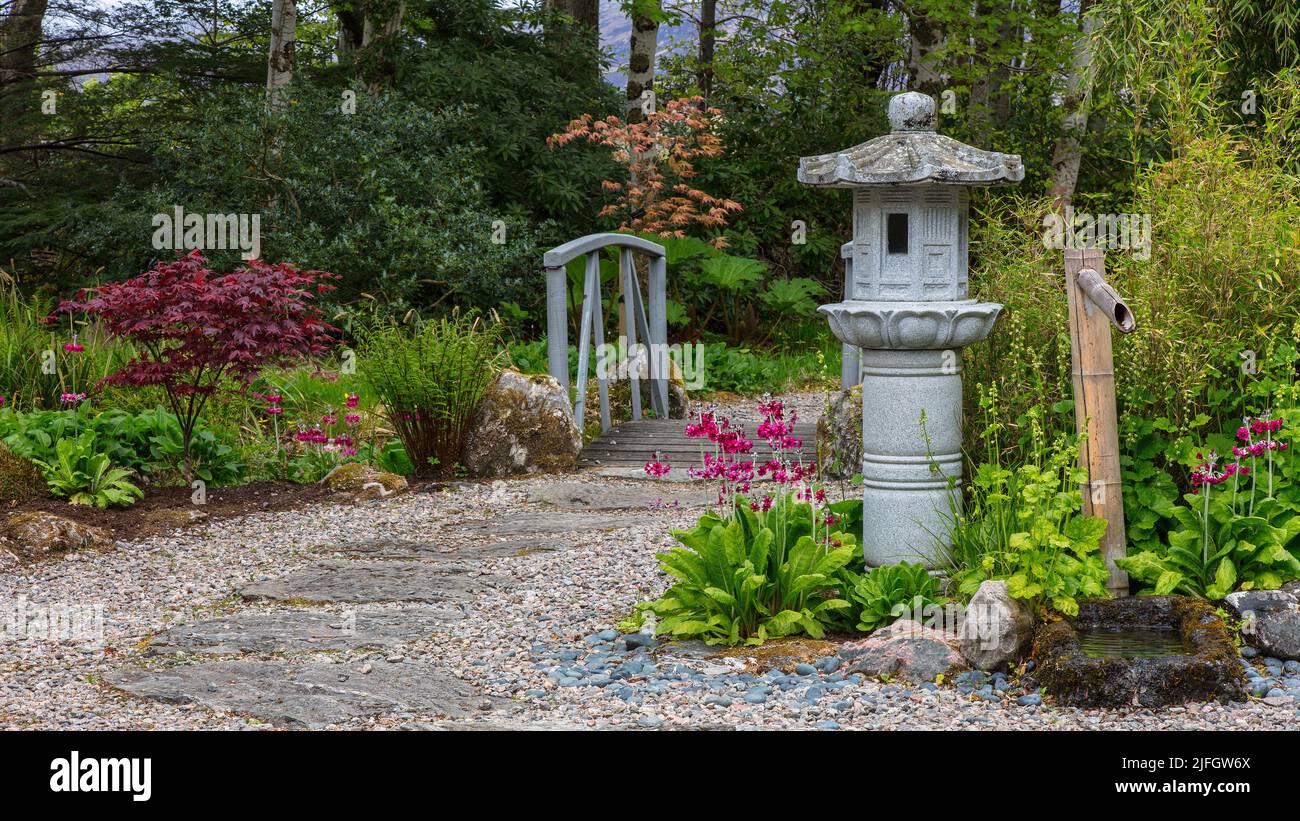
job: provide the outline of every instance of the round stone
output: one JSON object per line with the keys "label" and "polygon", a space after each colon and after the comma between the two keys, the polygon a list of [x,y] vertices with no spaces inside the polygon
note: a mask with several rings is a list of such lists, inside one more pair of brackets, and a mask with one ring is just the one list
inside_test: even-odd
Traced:
{"label": "round stone", "polygon": [[918,92],[908,92],[891,96],[888,107],[888,116],[893,132],[934,131],[936,124],[936,107],[934,99],[928,95]]}

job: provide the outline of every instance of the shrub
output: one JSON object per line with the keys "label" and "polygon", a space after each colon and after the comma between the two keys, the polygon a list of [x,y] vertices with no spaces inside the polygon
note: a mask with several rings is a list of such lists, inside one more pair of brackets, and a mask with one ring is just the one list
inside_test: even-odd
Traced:
{"label": "shrub", "polygon": [[412,326],[378,325],[360,333],[359,373],[384,407],[391,426],[401,440],[416,476],[450,472],[459,461],[466,443],[475,408],[496,375],[501,357],[499,323],[476,316],[454,315],[446,318],[417,322]]}
{"label": "shrub", "polygon": [[29,459],[18,455],[5,444],[0,443],[0,504],[20,503],[41,495],[47,485],[39,468]]}
{"label": "shrub", "polygon": [[1235,589],[1272,589],[1300,576],[1300,467],[1290,449],[1300,412],[1292,408],[1276,419],[1247,419],[1231,448],[1232,458],[1220,457],[1208,448],[1198,453],[1191,475],[1194,488],[1170,514],[1174,523],[1166,543],[1119,560],[1116,564],[1158,596],[1175,592],[1219,601]]}
{"label": "shrub", "polygon": [[[57,460],[56,445],[61,439],[83,437],[114,464],[130,469],[157,481],[164,481],[178,469],[183,451],[180,427],[174,416],[161,408],[134,414],[115,409],[97,412],[87,403],[73,409],[24,413],[0,409],[0,439],[22,457],[49,462]],[[221,441],[213,431],[199,425],[192,438],[193,475],[212,484],[234,484],[243,477],[245,467],[232,447]]]}
{"label": "shrub", "polygon": [[0,270],[0,394],[8,407],[19,409],[57,408],[62,394],[84,392],[86,386],[107,375],[130,359],[134,352],[129,346],[108,338],[96,324],[70,329],[75,335],[64,341],[43,321],[50,306],[38,298],[23,296],[4,272]]}
{"label": "shrub", "polygon": [[101,381],[111,384],[160,387],[180,427],[186,480],[193,479],[191,441],[205,404],[227,378],[244,383],[252,382],[263,367],[286,360],[323,355],[328,350],[332,329],[311,302],[315,295],[328,291],[334,275],[318,271],[301,271],[288,264],[271,265],[255,259],[231,274],[219,275],[208,268],[201,252],[193,251],[175,262],[159,262],[151,271],[121,283],[112,283],[81,292],[80,299],[61,303],[59,314],[84,313],[95,318],[113,335],[133,341],[140,354]]}

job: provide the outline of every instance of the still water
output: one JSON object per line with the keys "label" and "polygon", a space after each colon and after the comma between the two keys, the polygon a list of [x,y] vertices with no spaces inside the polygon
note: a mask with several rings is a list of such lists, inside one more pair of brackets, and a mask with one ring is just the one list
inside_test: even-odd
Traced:
{"label": "still water", "polygon": [[1138,658],[1152,658],[1191,654],[1175,630],[1167,629],[1118,628],[1097,628],[1079,632],[1081,649],[1087,655],[1094,658],[1115,657],[1131,659]]}

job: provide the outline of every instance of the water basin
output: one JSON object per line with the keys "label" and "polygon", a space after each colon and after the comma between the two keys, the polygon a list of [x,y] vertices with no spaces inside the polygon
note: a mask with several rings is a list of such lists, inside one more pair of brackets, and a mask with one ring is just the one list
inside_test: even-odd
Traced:
{"label": "water basin", "polygon": [[1094,658],[1144,659],[1191,655],[1191,651],[1175,629],[1122,627],[1097,627],[1079,631],[1079,646],[1085,655]]}

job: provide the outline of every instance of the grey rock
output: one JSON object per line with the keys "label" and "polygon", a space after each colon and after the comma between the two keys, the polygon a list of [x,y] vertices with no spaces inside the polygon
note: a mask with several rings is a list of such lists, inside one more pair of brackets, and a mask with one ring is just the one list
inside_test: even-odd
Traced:
{"label": "grey rock", "polygon": [[134,696],[175,704],[198,704],[207,708],[254,715],[280,725],[318,728],[363,717],[385,714],[429,713],[458,719],[472,714],[481,700],[470,685],[429,664],[381,665],[367,675],[350,675],[341,683],[339,675],[354,672],[359,665],[320,663],[296,664],[290,662],[241,660],[209,663],[156,670],[125,668],[105,675],[107,683]]}
{"label": "grey rock", "polygon": [[1284,590],[1259,590],[1245,591],[1229,594],[1224,601],[1243,622],[1242,633],[1249,644],[1271,657],[1288,660],[1300,660],[1300,602],[1295,594]]}
{"label": "grey rock", "polygon": [[1021,696],[1017,698],[1017,704],[1021,706],[1039,706],[1042,702],[1042,698],[1040,694],[1036,693],[1032,693]]}
{"label": "grey rock", "polygon": [[432,603],[466,601],[484,586],[484,578],[470,577],[466,568],[434,563],[401,561],[381,562],[327,560],[266,582],[256,582],[237,591],[246,599],[317,602],[321,603],[411,601]]}
{"label": "grey rock", "polygon": [[962,655],[972,666],[986,670],[1002,668],[1019,657],[1032,639],[1033,631],[1033,619],[1029,609],[1009,595],[1006,581],[984,581],[970,601],[960,627],[960,644]]}
{"label": "grey rock", "polygon": [[227,655],[303,651],[327,651],[369,647],[384,648],[423,638],[463,617],[463,612],[457,608],[423,606],[399,610],[371,608],[359,608],[350,614],[304,611],[247,611],[169,629],[149,643],[147,653],[159,655]]}

